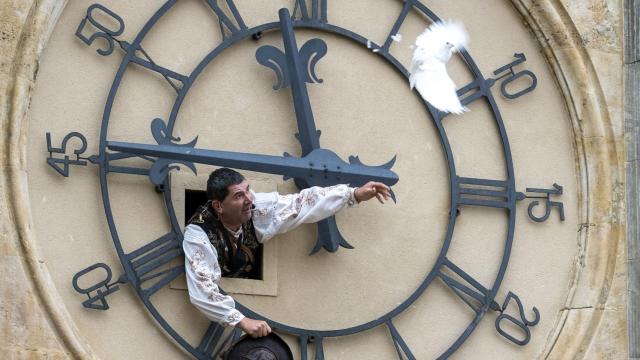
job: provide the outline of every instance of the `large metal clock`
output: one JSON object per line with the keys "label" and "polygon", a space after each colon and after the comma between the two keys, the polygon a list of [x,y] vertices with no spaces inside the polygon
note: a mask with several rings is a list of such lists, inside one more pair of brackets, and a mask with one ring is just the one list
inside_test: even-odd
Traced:
{"label": "large metal clock", "polygon": [[[94,164],[98,166],[103,204],[108,226],[122,269],[121,276],[114,278],[110,267],[99,262],[78,272],[72,281],[75,289],[88,297],[82,304],[87,308],[109,310],[107,299],[125,283],[132,287],[144,306],[168,336],[192,356],[201,359],[215,358],[241,335],[238,330],[226,330],[214,322],[204,329],[198,341],[189,341],[175,328],[156,304],[160,290],[184,274],[181,250],[182,232],[172,200],[171,176],[177,171],[197,171],[196,164],[230,167],[292,179],[298,189],[342,183],[358,186],[369,180],[377,180],[392,186],[403,181],[403,174],[394,168],[404,159],[394,157],[393,147],[388,145],[388,162],[374,166],[366,165],[356,153],[344,159],[338,151],[322,145],[321,129],[314,120],[314,107],[306,86],[320,86],[331,81],[332,71],[319,71],[317,66],[331,49],[321,36],[340,37],[367,51],[374,61],[385,61],[389,71],[408,78],[407,68],[389,51],[399,40],[399,31],[409,16],[419,16],[430,22],[441,21],[426,3],[418,0],[406,0],[399,13],[389,15],[395,19],[384,42],[378,44],[365,36],[331,22],[332,2],[328,0],[296,1],[273,16],[274,21],[261,24],[250,24],[233,1],[203,0],[222,34],[222,42],[214,46],[189,73],[180,73],[156,60],[141,44],[162,18],[171,12],[178,1],[169,0],[153,13],[136,36],[129,40],[123,38],[126,20],[102,4],[91,4],[79,22],[75,36],[105,57],[120,51],[122,58],[105,102],[97,155],[86,155],[87,140],[80,132],[70,132],[63,137],[56,133],[47,133],[48,164],[65,177],[75,170],[70,166]],[[413,359],[417,357],[396,325],[431,285],[438,284],[449,289],[453,300],[462,302],[471,315],[471,321],[452,338],[437,358],[448,358],[457,351],[483,320],[493,322],[496,334],[503,337],[509,345],[526,346],[541,318],[537,308],[511,291],[503,298],[498,297],[514,243],[517,208],[528,213],[529,221],[543,223],[553,215],[564,221],[563,188],[560,184],[535,184],[531,187],[517,185],[509,138],[494,95],[514,100],[536,89],[537,76],[525,68],[526,55],[516,52],[513,58],[505,57],[505,65],[484,74],[466,50],[459,56],[473,79],[457,91],[462,103],[469,106],[475,102],[486,102],[491,114],[490,129],[500,139],[501,153],[495,161],[507,170],[503,178],[466,177],[456,171],[456,158],[444,123],[458,120],[424,103],[424,113],[414,115],[436,128],[447,168],[449,209],[444,237],[438,240],[439,254],[433,265],[409,296],[384,312],[347,327],[327,329],[292,325],[271,318],[268,312],[252,310],[238,302],[239,309],[248,316],[269,321],[275,331],[297,340],[300,358],[325,359],[323,343],[331,339],[365,333],[380,327],[386,328],[399,358]],[[294,134],[300,146],[300,155],[291,155],[286,148],[280,156],[199,147],[198,142],[208,135],[204,131],[195,138],[185,138],[176,130],[182,106],[205,69],[216,67],[216,60],[239,43],[252,43],[255,48],[254,72],[271,72],[276,80],[272,90],[290,92],[298,131]],[[170,228],[162,235],[133,250],[123,247],[110,196],[111,176],[146,177],[164,202]],[[113,105],[119,100],[121,81],[132,68],[142,69],[163,80],[175,99],[170,112],[147,120],[148,133],[142,136],[153,142],[114,140],[110,135]],[[506,220],[499,258],[492,281],[481,281],[448,255],[456,239],[456,222],[470,208],[499,212]],[[329,252],[359,251],[341,231],[341,226],[333,217],[318,223],[316,241],[308,251],[314,256],[323,249]],[[100,268],[105,271],[107,277],[91,286],[80,285],[82,277]],[[261,45],[262,37],[274,33],[279,34],[281,46]],[[313,35],[312,39],[301,41],[300,32]],[[419,96],[407,88],[406,96]],[[72,150],[70,143],[81,144]]]}

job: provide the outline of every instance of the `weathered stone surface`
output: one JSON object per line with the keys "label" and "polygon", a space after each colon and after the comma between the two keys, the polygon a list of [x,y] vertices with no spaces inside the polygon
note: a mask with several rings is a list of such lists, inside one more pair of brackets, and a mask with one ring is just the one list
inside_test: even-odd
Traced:
{"label": "weathered stone surface", "polygon": [[[619,245],[617,242],[620,238],[620,233],[615,238],[610,235],[620,231],[620,228],[607,223],[591,224],[581,230],[587,233],[586,238],[588,239],[584,251],[576,261],[578,268],[579,276],[575,285],[575,292],[573,296],[566,305],[567,308],[603,308],[610,295],[611,283],[614,272],[616,249]],[[599,256],[598,254],[609,254],[609,257]]]}
{"label": "weathered stone surface", "polygon": [[27,273],[23,267],[19,256],[1,256],[0,261],[0,278],[4,279],[0,290],[0,322],[3,336],[0,345],[0,352],[22,352],[26,354],[33,352],[44,354],[49,352],[62,354],[63,350],[52,332],[46,319],[42,314],[42,309],[39,305],[36,298],[30,288],[30,282],[26,275]]}
{"label": "weathered stone surface", "polygon": [[[623,257],[626,252],[624,194],[624,139],[622,115],[621,57],[621,3],[612,1],[515,1],[514,5],[520,11],[539,41],[564,93],[572,119],[576,139],[577,165],[581,170],[581,184],[586,187],[581,200],[584,206],[583,225],[580,238],[581,250],[576,260],[574,290],[568,299],[566,315],[558,325],[560,330],[549,338],[549,349],[544,355],[554,359],[583,358],[611,358],[611,348],[616,350],[616,358],[626,358],[626,312],[620,310],[625,304],[622,278],[626,278],[626,264]],[[604,310],[610,305],[614,310]]]}
{"label": "weathered stone surface", "polygon": [[609,359],[613,360],[620,359],[627,359],[627,340],[626,311],[610,310],[604,310],[602,314],[602,320],[598,327],[596,335],[594,337],[593,342],[586,353],[584,359],[596,360]]}
{"label": "weathered stone surface", "polygon": [[[596,310],[592,308],[577,308],[575,309],[569,309],[562,311],[567,314],[563,318],[564,322],[560,323],[558,335],[552,339],[556,341],[553,349],[549,354],[545,354],[545,358],[554,359],[580,359],[584,357],[588,349],[588,341],[586,345],[584,340],[590,338],[594,329],[583,325],[593,323],[594,318],[600,319],[602,316],[602,310]],[[561,336],[566,332],[571,332],[573,336]]]}
{"label": "weathered stone surface", "polygon": [[24,148],[28,124],[28,111],[33,83],[37,70],[39,56],[55,21],[66,2],[47,1],[43,2],[21,1],[8,1],[0,5],[0,111],[0,198],[2,202],[0,208],[0,257],[0,276],[5,279],[0,287],[0,311],[2,318],[0,337],[0,350],[3,358],[17,359],[48,358],[79,358],[92,357],[91,353],[80,340],[73,325],[69,320],[63,305],[57,297],[46,267],[39,262],[31,232],[28,197],[26,190],[26,160]]}
{"label": "weathered stone surface", "polygon": [[623,78],[624,74],[622,70],[623,66],[623,59],[620,51],[615,52],[605,51],[597,49],[587,49],[588,53],[592,63],[598,79],[598,83],[602,90],[606,107],[611,123],[611,127],[613,131],[613,136],[617,139],[624,136],[624,124],[623,117],[624,97]]}
{"label": "weathered stone surface", "polygon": [[622,11],[621,2],[616,0],[601,0],[571,1],[563,0],[562,3],[580,35],[584,46],[591,49],[595,49],[612,52],[619,54],[622,52]]}

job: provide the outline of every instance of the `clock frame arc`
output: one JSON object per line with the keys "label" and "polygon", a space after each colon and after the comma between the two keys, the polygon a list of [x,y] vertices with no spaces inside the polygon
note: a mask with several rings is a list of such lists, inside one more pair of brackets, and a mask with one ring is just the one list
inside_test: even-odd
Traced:
{"label": "clock frame arc", "polygon": [[[445,238],[436,263],[413,293],[399,305],[385,314],[371,321],[344,329],[326,330],[303,329],[269,320],[275,329],[300,337],[307,336],[322,338],[348,335],[368,330],[381,325],[390,325],[392,320],[412,304],[427,289],[447,260],[446,255],[452,241],[458,207],[464,205],[458,187],[458,179],[448,138],[442,122],[446,116],[424,102],[438,131],[448,166],[450,193],[450,214]],[[508,213],[508,230],[500,266],[495,280],[488,290],[486,303],[477,311],[475,317],[462,333],[439,358],[446,358],[456,351],[471,334],[488,310],[501,284],[507,267],[512,245],[515,225],[516,196],[513,164],[507,134],[497,105],[491,92],[489,81],[485,79],[469,54],[464,50],[461,55],[475,79],[471,85],[476,84],[478,89],[476,96],[485,98],[491,108],[502,145],[507,176],[504,182],[506,190],[506,200],[504,208]],[[201,353],[184,339],[162,316],[153,304],[149,295],[141,286],[135,271],[129,263],[118,236],[110,205],[107,176],[109,169],[108,159],[106,151],[108,127],[111,109],[123,76],[136,51],[126,52],[114,79],[104,108],[100,136],[100,181],[104,207],[108,225],[115,247],[127,278],[132,284],[138,296],[151,314],[165,331],[186,350],[196,357],[200,357]],[[200,74],[218,55],[231,46],[260,32],[276,30],[281,26],[277,21],[250,28],[242,29],[226,39],[209,53],[196,67],[179,90],[167,124],[167,133],[171,136],[180,107],[190,87]],[[366,48],[368,42],[366,38],[346,29],[316,20],[295,19],[293,23],[294,28],[307,28],[341,36]],[[130,46],[135,50],[147,34],[161,17],[166,14],[177,1],[169,0],[149,19]],[[168,177],[163,194],[173,234],[181,241],[181,233],[172,203]],[[441,20],[424,5],[417,1],[406,1],[403,11],[415,8],[434,22]],[[381,51],[376,54],[386,60],[401,75],[408,79],[408,71],[387,51]],[[238,303],[238,307],[246,314],[261,319],[267,319]],[[396,33],[402,21],[399,17],[391,31],[392,34]]]}

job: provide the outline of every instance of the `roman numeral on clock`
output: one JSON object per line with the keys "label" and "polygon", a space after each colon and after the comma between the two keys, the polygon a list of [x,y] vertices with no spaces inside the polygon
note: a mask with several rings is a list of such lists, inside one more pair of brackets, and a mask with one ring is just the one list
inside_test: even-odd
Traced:
{"label": "roman numeral on clock", "polygon": [[[499,313],[495,321],[495,328],[499,334],[508,340],[518,345],[523,346],[529,342],[531,337],[531,332],[529,328],[537,325],[540,319],[540,314],[535,305],[532,309],[533,315],[532,319],[527,318],[522,302],[516,294],[510,291],[507,295],[502,305],[498,304],[494,299],[490,299],[490,290],[481,285],[480,283],[445,257],[443,264],[437,275],[444,283],[478,315],[488,305],[488,310],[492,310]],[[512,303],[512,299],[516,303],[517,312],[515,316],[507,313],[507,309]],[[509,327],[503,327],[505,321],[512,325]],[[513,334],[516,329],[520,329],[520,334]]]}
{"label": "roman numeral on clock", "polygon": [[385,41],[382,47],[373,51],[381,53],[388,53],[390,47],[393,42],[395,37],[399,34],[399,30],[406,19],[411,10],[415,8],[416,9],[424,14],[433,21],[437,19],[436,15],[419,1],[413,0],[405,0],[403,7],[400,12]]}
{"label": "roman numeral on clock", "polygon": [[292,17],[297,20],[314,21],[318,21],[324,23],[328,23],[327,14],[327,6],[328,0],[313,0],[309,1],[305,0],[296,0],[294,9],[292,13]]}
{"label": "roman numeral on clock", "polygon": [[[440,279],[477,314],[481,311],[483,307],[487,305],[489,296],[489,290],[487,289],[476,280],[445,257],[442,267],[437,274]],[[499,304],[492,300],[489,307],[493,310],[497,311],[501,310]]]}
{"label": "roman numeral on clock", "polygon": [[322,337],[316,336],[301,335],[299,338],[300,349],[301,353],[300,360],[308,360],[307,352],[308,354],[308,345],[311,341],[315,343],[315,356],[314,360],[324,360],[323,339]]}
{"label": "roman numeral on clock", "polygon": [[414,5],[412,1],[406,1],[401,11],[387,37],[382,47],[377,51],[383,53],[388,53],[390,47],[393,42],[394,36],[397,35],[402,24],[405,20],[410,11]]}
{"label": "roman numeral on clock", "polygon": [[400,335],[398,331],[393,324],[390,319],[386,324],[390,332],[390,334],[399,358],[401,360],[407,359],[408,360],[414,360],[416,359],[410,350],[408,346],[404,340]]}
{"label": "roman numeral on clock", "polygon": [[481,77],[477,77],[475,80],[457,90],[457,94],[459,98],[462,105],[465,106],[475,101],[484,97],[489,93],[489,88],[485,86],[488,80],[485,80]]}
{"label": "roman numeral on clock", "polygon": [[[93,4],[87,8],[86,16],[80,23],[76,31],[75,35],[87,45],[91,45],[96,39],[102,39],[106,41],[107,47],[97,49],[98,53],[103,56],[109,56],[113,51],[115,42],[130,56],[130,61],[162,75],[169,84],[178,92],[188,79],[188,77],[161,66],[156,63],[140,44],[134,47],[129,42],[116,38],[124,32],[125,24],[122,18],[114,12],[100,4]],[[118,23],[117,28],[114,28],[112,24],[108,26],[109,21],[100,22],[94,16],[98,13],[100,19],[110,18],[110,23]],[[88,22],[92,26],[94,30],[89,37],[85,36],[87,26]],[[176,0],[165,3],[165,7],[170,8]]]}
{"label": "roman numeral on clock", "polygon": [[[521,70],[516,72],[513,68],[527,61],[524,53],[517,53],[513,55],[516,60],[497,69],[493,72],[496,77],[485,79],[481,76],[476,77],[472,82],[458,89],[457,93],[462,105],[466,106],[472,102],[490,95],[492,86],[501,80],[500,91],[502,96],[508,99],[513,100],[533,91],[537,85],[537,78],[534,73],[528,70]],[[529,83],[526,87],[518,89],[513,89],[509,90],[507,86],[521,78],[525,78],[529,79]]]}
{"label": "roman numeral on clock", "polygon": [[[147,69],[159,73],[173,88],[177,93],[187,81],[188,83],[188,76],[176,72],[161,66],[156,63],[144,49],[140,46],[134,49],[131,45],[126,42],[122,42],[121,44],[126,51],[131,53],[131,62],[141,66]],[[138,53],[142,55],[142,57],[137,55]]]}
{"label": "roman numeral on clock", "polygon": [[173,280],[184,273],[184,264],[182,261],[177,265],[172,267],[168,265],[175,259],[179,258],[182,254],[182,247],[178,240],[178,236],[174,232],[170,232],[157,239],[126,255],[127,262],[133,271],[134,278],[130,280],[134,286],[142,290],[144,295],[147,299],[163,287],[167,285]]}
{"label": "roman numeral on clock", "polygon": [[468,205],[489,207],[498,208],[511,208],[515,201],[515,194],[513,194],[507,181],[474,178],[456,177],[455,182],[454,195],[457,200],[457,205]]}
{"label": "roman numeral on clock", "polygon": [[233,36],[237,33],[247,29],[247,27],[236,6],[233,0],[225,0],[228,10],[232,16],[230,18],[219,5],[220,0],[206,0],[207,3],[218,17],[221,33],[224,40]]}

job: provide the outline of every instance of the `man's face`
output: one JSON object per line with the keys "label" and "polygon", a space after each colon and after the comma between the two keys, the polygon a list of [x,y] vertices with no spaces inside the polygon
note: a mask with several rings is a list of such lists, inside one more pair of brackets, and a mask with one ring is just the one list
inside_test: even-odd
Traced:
{"label": "man's face", "polygon": [[229,192],[224,200],[221,202],[214,201],[214,207],[218,212],[221,219],[226,225],[234,226],[238,226],[248,221],[252,215],[253,196],[249,190],[249,184],[245,179],[241,183],[234,185],[230,185],[228,188]]}

